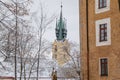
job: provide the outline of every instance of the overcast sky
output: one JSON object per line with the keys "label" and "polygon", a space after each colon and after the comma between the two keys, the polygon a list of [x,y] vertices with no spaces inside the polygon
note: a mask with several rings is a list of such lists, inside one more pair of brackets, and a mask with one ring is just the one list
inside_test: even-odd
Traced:
{"label": "overcast sky", "polygon": [[[70,42],[71,41],[79,43],[79,11],[78,6],[79,8],[78,0],[34,0],[34,4],[32,8],[34,12],[36,9],[37,11],[37,6],[41,5],[40,4],[39,2],[41,1],[43,5],[44,8],[49,16],[53,14],[56,14],[59,19],[59,17],[61,8],[60,7],[62,1],[63,7],[63,17],[67,19],[67,30],[68,30],[67,34],[67,38]],[[55,31],[56,24],[55,21],[57,20],[53,21],[51,25],[50,26],[51,28],[47,30],[46,35],[45,33],[45,38],[51,42],[54,42],[55,38],[56,40]]]}

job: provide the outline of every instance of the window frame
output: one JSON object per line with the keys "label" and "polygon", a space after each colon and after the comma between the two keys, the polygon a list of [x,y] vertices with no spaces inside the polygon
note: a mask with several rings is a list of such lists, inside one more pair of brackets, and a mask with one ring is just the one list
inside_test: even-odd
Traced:
{"label": "window frame", "polygon": [[[108,59],[106,58],[101,58],[100,61],[100,76],[108,76]],[[103,62],[102,63],[102,61],[103,61]]]}
{"label": "window frame", "polygon": [[[104,24],[99,24],[99,42],[107,41],[108,37],[107,39],[108,36],[107,35],[108,32],[107,31],[107,23],[102,23]],[[103,28],[102,29],[102,27],[103,27]]]}
{"label": "window frame", "polygon": [[98,7],[99,9],[107,7],[107,0],[99,0],[98,3],[99,4]]}
{"label": "window frame", "polygon": [[[111,3],[110,3],[111,1],[109,0],[102,1],[102,0],[95,0],[95,14],[103,13],[103,12],[106,12],[110,10],[110,5]],[[100,1],[102,4],[100,5]],[[104,5],[102,6],[102,5]],[[103,3],[102,2],[103,2]]]}
{"label": "window frame", "polygon": [[[111,22],[110,24],[111,19],[109,18],[106,18],[102,19],[96,20],[95,24],[96,32],[96,46],[106,46],[111,45]],[[107,23],[107,41],[104,41],[100,42],[100,27],[99,29],[100,24],[104,24]]]}

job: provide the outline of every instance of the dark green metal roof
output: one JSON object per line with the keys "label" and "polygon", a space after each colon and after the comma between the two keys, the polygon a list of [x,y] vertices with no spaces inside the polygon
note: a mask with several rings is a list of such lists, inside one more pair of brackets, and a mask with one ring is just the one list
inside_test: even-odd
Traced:
{"label": "dark green metal roof", "polygon": [[66,22],[65,18],[63,18],[62,13],[62,8],[63,6],[61,4],[61,9],[60,16],[59,20],[56,21],[56,30],[55,28],[56,32],[56,37],[58,41],[64,41],[67,35]]}

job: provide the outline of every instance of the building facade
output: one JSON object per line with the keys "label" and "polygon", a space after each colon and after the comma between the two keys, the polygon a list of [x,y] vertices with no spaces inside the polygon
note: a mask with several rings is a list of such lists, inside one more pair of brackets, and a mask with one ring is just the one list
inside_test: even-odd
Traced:
{"label": "building facade", "polygon": [[84,80],[120,80],[120,41],[120,0],[79,0],[80,6],[79,5],[80,13],[80,31],[81,49],[81,79]]}
{"label": "building facade", "polygon": [[66,20],[67,19],[63,18],[62,11],[62,7],[63,7],[61,4],[61,8],[60,17],[56,22],[56,26],[55,30],[56,34],[56,39],[53,44],[52,47],[53,59],[55,59],[60,66],[64,66],[62,65],[64,64],[70,60],[70,58],[68,54],[70,51],[70,45],[67,39],[66,40],[67,35]]}

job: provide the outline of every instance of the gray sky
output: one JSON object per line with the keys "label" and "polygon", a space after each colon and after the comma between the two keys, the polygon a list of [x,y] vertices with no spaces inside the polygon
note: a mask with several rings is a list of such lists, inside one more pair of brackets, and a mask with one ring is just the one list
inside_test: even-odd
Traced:
{"label": "gray sky", "polygon": [[[61,8],[60,7],[62,1],[63,7],[63,17],[67,19],[67,31],[68,29],[67,38],[70,42],[71,41],[79,43],[79,11],[78,6],[79,8],[78,0],[41,0],[41,1],[43,5],[43,6],[45,9],[47,13],[48,16],[49,14],[49,16],[53,14],[59,15],[58,16],[59,19],[59,16]],[[47,30],[46,35],[45,33],[45,38],[50,41],[53,42],[54,42],[55,38],[56,40],[55,31],[56,23],[55,21],[57,20],[53,21],[51,25],[50,26],[51,28]],[[38,8],[35,8],[40,5],[39,2],[40,0],[35,0],[33,7],[33,11],[34,11]]]}

